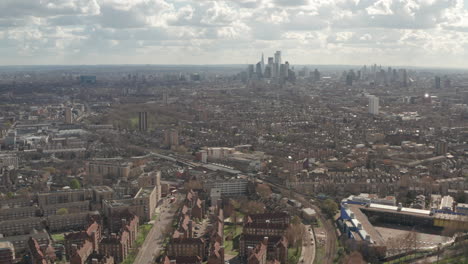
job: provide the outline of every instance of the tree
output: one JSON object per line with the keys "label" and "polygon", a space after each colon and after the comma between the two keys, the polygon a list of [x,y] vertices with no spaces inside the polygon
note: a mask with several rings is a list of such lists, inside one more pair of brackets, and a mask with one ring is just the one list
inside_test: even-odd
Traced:
{"label": "tree", "polygon": [[272,192],[271,187],[265,184],[258,184],[256,187],[256,191],[261,198],[263,199],[267,199],[271,196]]}
{"label": "tree", "polygon": [[66,208],[61,208],[57,210],[56,213],[58,215],[65,215],[69,213],[68,209]]}
{"label": "tree", "polygon": [[8,192],[6,195],[8,199],[10,199],[14,197],[16,195],[12,192]]}
{"label": "tree", "polygon": [[56,169],[53,167],[44,167],[43,170],[50,173],[50,174],[54,174],[56,173]]}
{"label": "tree", "polygon": [[230,202],[231,206],[232,205],[235,210],[239,210],[241,206],[240,202],[236,200],[231,199]]}
{"label": "tree", "polygon": [[338,204],[334,201],[331,199],[327,199],[321,204],[321,208],[324,213],[330,218],[333,218],[337,212],[338,210]]}
{"label": "tree", "polygon": [[187,182],[186,182],[184,186],[185,190],[191,190],[202,189],[203,187],[201,182],[197,180],[191,180]]}
{"label": "tree", "polygon": [[347,256],[343,262],[343,263],[348,264],[362,264],[367,263],[364,260],[362,256],[358,251],[354,251],[348,256]]}
{"label": "tree", "polygon": [[464,191],[460,190],[459,190],[456,195],[455,199],[457,203],[465,203],[466,201],[466,199]]}
{"label": "tree", "polygon": [[80,189],[81,187],[81,186],[80,182],[76,179],[72,179],[70,182],[70,187],[73,189]]}
{"label": "tree", "polygon": [[294,225],[298,225],[302,223],[302,220],[296,215],[292,218],[291,223]]}
{"label": "tree", "polygon": [[265,209],[265,205],[261,202],[255,201],[249,201],[246,203],[242,205],[241,210],[244,214],[248,215],[251,214],[256,214],[263,213]]}
{"label": "tree", "polygon": [[301,223],[297,224],[291,224],[286,231],[286,236],[287,240],[292,244],[290,245],[297,247],[301,244],[303,237],[306,232],[306,230],[305,226]]}

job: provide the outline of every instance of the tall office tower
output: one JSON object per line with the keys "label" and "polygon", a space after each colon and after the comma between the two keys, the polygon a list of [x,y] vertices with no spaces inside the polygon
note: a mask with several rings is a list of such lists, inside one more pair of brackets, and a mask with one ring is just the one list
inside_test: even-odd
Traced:
{"label": "tall office tower", "polygon": [[263,77],[262,65],[261,62],[260,62],[256,64],[256,75],[258,79],[264,78]]}
{"label": "tall office tower", "polygon": [[348,86],[352,86],[353,82],[353,79],[351,74],[349,72],[348,75],[347,73],[345,77],[346,81],[346,85]]}
{"label": "tall office tower", "polygon": [[407,87],[408,85],[408,79],[407,70],[405,69],[403,69],[403,75],[402,73],[403,79],[403,87]]}
{"label": "tall office tower", "polygon": [[373,95],[370,95],[369,98],[369,113],[374,115],[378,115],[379,113],[379,98]]}
{"label": "tall office tower", "polygon": [[65,107],[65,123],[70,124],[74,123],[73,122],[73,118],[72,109],[71,107],[67,107],[66,109]]}
{"label": "tall office tower", "polygon": [[267,65],[265,68],[264,77],[267,78],[271,78],[272,76],[271,74],[272,70],[270,65]]}
{"label": "tall office tower", "polygon": [[281,51],[276,51],[275,55],[274,53],[275,63],[280,64],[282,63],[281,58]]}
{"label": "tall office tower", "polygon": [[440,89],[441,87],[441,78],[438,76],[436,76],[435,79],[435,87],[436,89]]}
{"label": "tall office tower", "polygon": [[253,77],[254,73],[254,65],[248,65],[247,74],[248,74],[248,78],[251,79]]}
{"label": "tall office tower", "polygon": [[270,76],[269,76],[270,78],[275,77],[276,77],[275,72],[275,66],[274,59],[273,57],[269,57],[268,60],[268,65],[270,69]]}
{"label": "tall office tower", "polygon": [[280,77],[280,73],[281,57],[281,51],[276,51],[276,53],[274,55],[275,60],[274,63],[275,61],[274,72],[274,76],[276,77]]}
{"label": "tall office tower", "polygon": [[147,131],[147,112],[139,112],[139,131]]}
{"label": "tall office tower", "polygon": [[261,66],[261,70],[262,76],[263,76],[265,69],[264,55],[262,51],[261,62],[260,60]]}
{"label": "tall office tower", "polygon": [[[286,61],[284,65],[285,65],[285,76],[283,76],[287,78],[289,77],[290,65],[288,61]],[[293,69],[291,70],[294,70],[294,66]]]}
{"label": "tall office tower", "polygon": [[288,76],[289,67],[289,63],[287,61],[285,64],[281,64],[280,66],[279,77],[282,79],[286,79]]}
{"label": "tall office tower", "polygon": [[396,69],[393,69],[392,77],[391,78],[392,82],[396,82],[398,79],[398,74]]}
{"label": "tall office tower", "polygon": [[315,68],[314,73],[314,80],[315,82],[320,81],[320,77],[321,79],[320,74],[320,73],[317,68],[316,70]]}

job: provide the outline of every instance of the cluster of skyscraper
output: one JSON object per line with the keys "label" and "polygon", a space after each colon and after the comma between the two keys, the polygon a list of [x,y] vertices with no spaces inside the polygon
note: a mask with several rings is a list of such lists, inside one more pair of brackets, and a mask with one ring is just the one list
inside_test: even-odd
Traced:
{"label": "cluster of skyscraper", "polygon": [[287,80],[291,81],[295,81],[295,73],[290,68],[289,62],[282,63],[281,51],[276,51],[273,57],[269,57],[266,65],[263,53],[260,61],[255,65],[248,65],[248,66],[245,78],[249,80],[254,79],[274,79],[283,82]]}
{"label": "cluster of skyscraper", "polygon": [[347,85],[351,86],[354,81],[367,81],[376,85],[399,85],[403,87],[407,87],[412,81],[408,76],[407,69],[393,69],[389,66],[386,71],[382,66],[378,66],[375,64],[367,68],[366,65],[356,72],[353,70],[348,71],[343,73],[343,78]]}

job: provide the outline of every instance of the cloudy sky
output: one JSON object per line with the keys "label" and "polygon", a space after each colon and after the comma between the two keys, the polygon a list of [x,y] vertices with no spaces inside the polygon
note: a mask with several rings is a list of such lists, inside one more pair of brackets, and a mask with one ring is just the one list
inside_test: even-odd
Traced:
{"label": "cloudy sky", "polygon": [[257,62],[262,52],[271,57],[275,50],[283,50],[283,59],[293,64],[369,64],[456,67],[468,68],[468,0],[0,0],[0,65],[57,64],[241,64]]}

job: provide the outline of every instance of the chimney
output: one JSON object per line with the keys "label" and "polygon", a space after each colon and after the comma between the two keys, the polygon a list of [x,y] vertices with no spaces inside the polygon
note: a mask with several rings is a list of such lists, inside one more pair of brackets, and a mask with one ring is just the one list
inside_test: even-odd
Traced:
{"label": "chimney", "polygon": [[91,260],[92,264],[98,264],[98,259],[94,258],[92,258],[92,262]]}
{"label": "chimney", "polygon": [[350,218],[353,219],[355,218],[355,214],[354,213],[350,213]]}
{"label": "chimney", "polygon": [[358,226],[357,226],[359,230],[362,230],[362,224],[360,223],[358,223]]}
{"label": "chimney", "polygon": [[189,238],[192,238],[193,236],[193,224],[192,220],[189,220],[188,225]]}
{"label": "chimney", "polygon": [[400,203],[402,202],[398,203],[398,206],[397,211],[402,211],[402,203]]}
{"label": "chimney", "polygon": [[268,239],[269,239],[266,235],[263,240],[263,244],[268,245]]}
{"label": "chimney", "polygon": [[123,218],[122,220],[121,218],[122,223],[122,227],[125,227],[127,224],[127,220]]}

